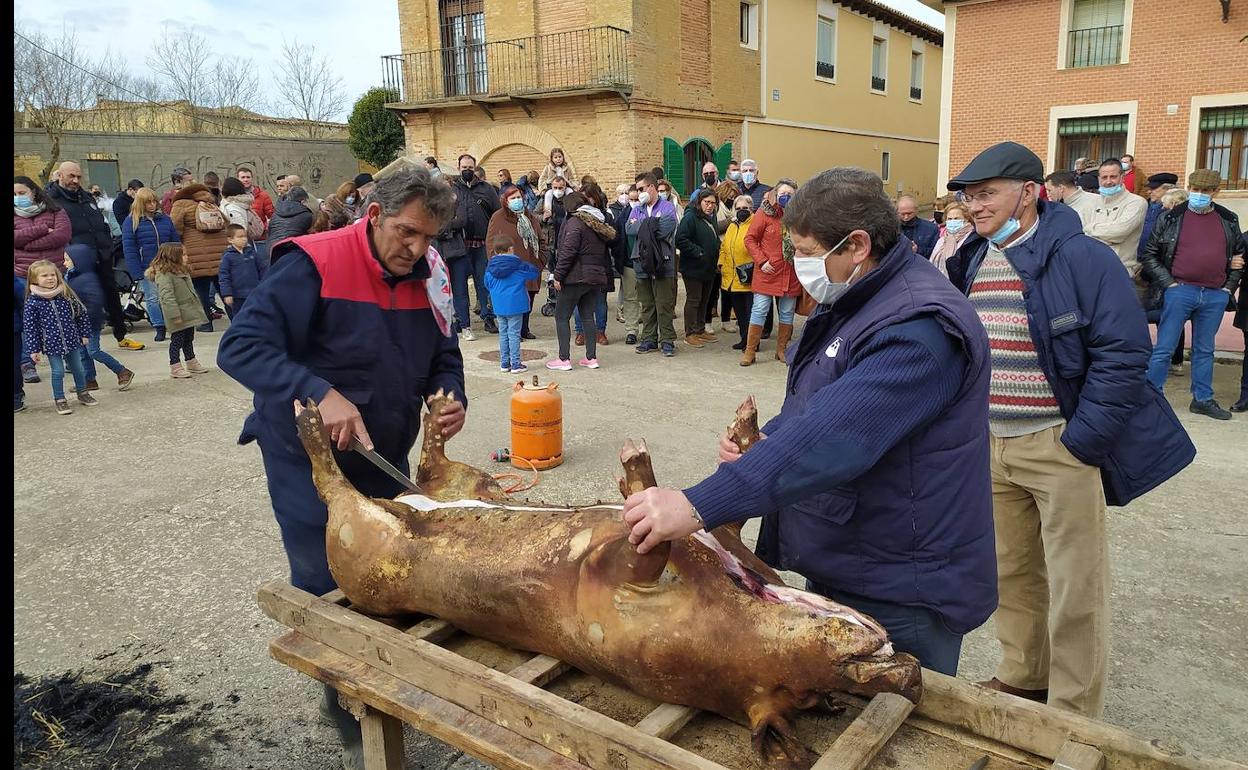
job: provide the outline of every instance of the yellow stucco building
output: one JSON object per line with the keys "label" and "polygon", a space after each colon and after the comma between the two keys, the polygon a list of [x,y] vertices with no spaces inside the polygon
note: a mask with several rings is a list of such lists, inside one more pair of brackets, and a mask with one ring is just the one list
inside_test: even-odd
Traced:
{"label": "yellow stucco building", "polygon": [[544,167],[550,148],[563,147],[579,174],[592,173],[604,186],[632,180],[637,171],[659,165],[683,193],[699,183],[701,166],[710,159],[723,171],[730,159],[755,158],[764,182],[786,175],[800,180],[833,165],[858,165],[882,174],[891,193],[912,192],[929,201],[935,194],[942,33],[872,0],[557,0],[398,0],[403,53],[383,58],[385,84],[399,93],[393,107],[403,118],[410,157],[435,156],[448,168],[461,153],[471,153],[491,173],[506,167],[515,176]]}

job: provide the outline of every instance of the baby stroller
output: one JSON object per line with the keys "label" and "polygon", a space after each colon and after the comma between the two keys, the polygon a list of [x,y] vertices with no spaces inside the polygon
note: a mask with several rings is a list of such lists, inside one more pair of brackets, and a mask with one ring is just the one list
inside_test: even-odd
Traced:
{"label": "baby stroller", "polygon": [[147,320],[147,315],[142,280],[132,278],[126,269],[119,267],[114,267],[114,281],[122,301],[123,313],[127,326],[132,328],[134,324],[140,321]]}
{"label": "baby stroller", "polygon": [[554,277],[547,278],[547,296],[546,301],[540,310],[542,316],[547,317],[553,317],[555,314],[557,297],[558,293],[554,285]]}

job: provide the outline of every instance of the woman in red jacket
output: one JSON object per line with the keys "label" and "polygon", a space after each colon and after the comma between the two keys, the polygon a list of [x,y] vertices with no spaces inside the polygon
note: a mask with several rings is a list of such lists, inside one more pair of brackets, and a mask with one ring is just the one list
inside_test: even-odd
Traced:
{"label": "woman in red jacket", "polygon": [[776,359],[785,362],[785,350],[792,337],[794,317],[798,298],[803,291],[793,266],[794,249],[786,227],[783,223],[784,208],[797,190],[797,183],[790,179],[781,179],[772,190],[765,194],[762,205],[753,217],[744,242],[753,261],[754,267],[751,286],[754,296],[746,347],[739,365],[748,366],[754,363],[763,332],[763,328],[773,297],[776,301],[780,319],[777,342]]}
{"label": "woman in red jacket", "polygon": [[26,280],[28,267],[36,261],[47,260],[63,270],[64,251],[72,236],[72,228],[68,215],[52,200],[47,197],[37,183],[25,176],[14,176],[14,274],[18,277]]}

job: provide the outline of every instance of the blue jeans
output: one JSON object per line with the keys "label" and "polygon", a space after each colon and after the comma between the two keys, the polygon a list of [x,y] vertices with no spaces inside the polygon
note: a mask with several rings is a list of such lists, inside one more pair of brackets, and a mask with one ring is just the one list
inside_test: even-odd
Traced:
{"label": "blue jeans", "polygon": [[750,324],[760,326],[764,324],[768,316],[772,300],[774,299],[778,308],[780,324],[793,324],[797,302],[797,297],[772,297],[767,295],[755,293],[753,297],[753,302],[750,315]]}
{"label": "blue jeans", "polygon": [[87,379],[84,371],[81,350],[77,349],[64,356],[58,355],[46,355],[51,371],[51,381],[54,399],[59,400],[65,399],[63,381],[67,362],[73,376],[76,393],[85,392]]}
{"label": "blue jeans", "polygon": [[193,286],[201,302],[207,322],[208,327],[212,325],[212,313],[211,306],[214,293],[215,278],[209,276],[192,278]]}
{"label": "blue jeans", "polygon": [[941,616],[929,608],[874,600],[808,582],[807,589],[866,614],[881,624],[886,630],[895,649],[915,656],[922,666],[950,676],[956,676],[960,655],[962,635],[949,630]]}
{"label": "blue jeans", "polygon": [[468,280],[473,268],[472,259],[466,255],[447,260],[451,279],[454,309],[458,330],[469,329],[471,325],[470,303],[468,293]]}
{"label": "blue jeans", "polygon": [[165,323],[162,311],[159,302],[159,298],[157,289],[153,281],[144,278],[142,282],[143,286],[144,299],[149,321],[153,327],[163,327]]}
{"label": "blue jeans", "polygon": [[125,368],[120,362],[108,353],[102,350],[100,346],[100,335],[97,329],[88,340],[88,344],[81,349],[84,372],[87,380],[96,380],[96,372],[95,363],[98,362],[102,364],[115,374],[120,374]]}
{"label": "blue jeans", "polygon": [[1227,306],[1228,294],[1223,290],[1180,284],[1166,288],[1157,338],[1148,366],[1147,379],[1159,389],[1164,389],[1171,357],[1182,333],[1183,326],[1189,319],[1192,323],[1191,390],[1195,401],[1206,401],[1213,398],[1212,384],[1214,343],[1216,334]]}
{"label": "blue jeans", "polygon": [[492,303],[485,282],[485,275],[488,258],[485,246],[479,247],[467,247],[467,253],[466,258],[471,260],[477,303],[481,308],[481,315],[483,322],[494,318]]}
{"label": "blue jeans", "polygon": [[[594,312],[596,331],[605,333],[607,322],[607,291],[604,289],[599,291]],[[584,331],[579,309],[579,305],[573,309],[573,316],[576,333],[580,334]]]}
{"label": "blue jeans", "polygon": [[498,315],[495,319],[499,328],[500,367],[512,369],[519,368],[521,364],[521,329],[524,315],[517,314],[515,315]]}

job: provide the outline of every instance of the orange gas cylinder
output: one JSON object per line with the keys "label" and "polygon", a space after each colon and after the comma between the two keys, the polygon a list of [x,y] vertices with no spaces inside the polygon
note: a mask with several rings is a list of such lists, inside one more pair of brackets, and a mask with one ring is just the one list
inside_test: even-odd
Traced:
{"label": "orange gas cylinder", "polygon": [[511,446],[512,464],[518,468],[528,469],[530,462],[534,468],[542,470],[556,467],[562,463],[562,397],[557,391],[557,383],[540,386],[536,374],[531,385],[521,382],[515,384],[510,406],[511,418]]}

